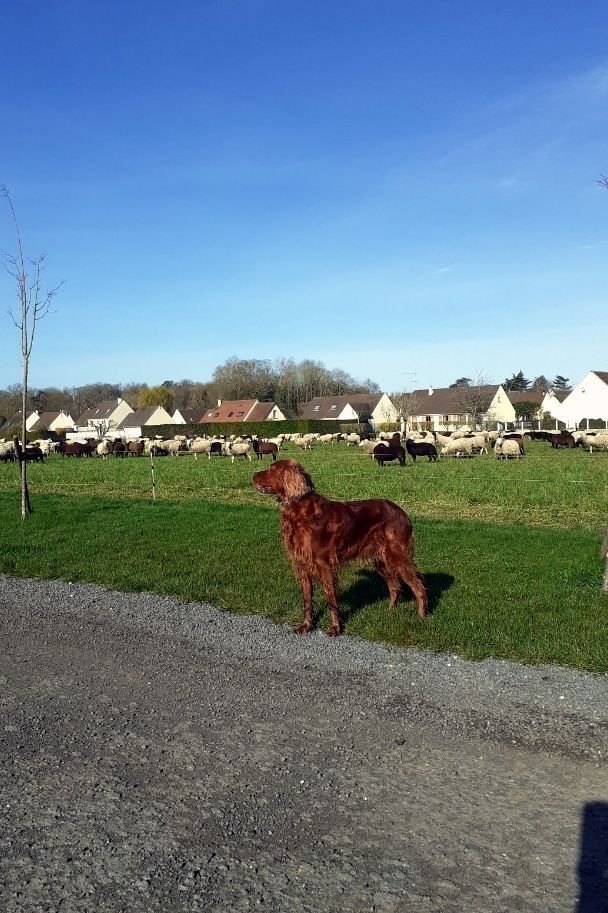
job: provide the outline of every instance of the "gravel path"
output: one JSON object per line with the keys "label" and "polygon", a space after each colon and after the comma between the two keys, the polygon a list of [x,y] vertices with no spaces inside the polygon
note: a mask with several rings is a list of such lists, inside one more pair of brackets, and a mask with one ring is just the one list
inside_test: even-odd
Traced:
{"label": "gravel path", "polygon": [[388,648],[345,637],[332,641],[319,631],[303,639],[262,619],[221,613],[212,607],[144,594],[113,593],[98,587],[0,577],[0,910],[9,913],[93,913],[257,910],[322,913],[428,911],[586,913],[608,912],[608,677],[492,661],[472,664],[454,656]]}

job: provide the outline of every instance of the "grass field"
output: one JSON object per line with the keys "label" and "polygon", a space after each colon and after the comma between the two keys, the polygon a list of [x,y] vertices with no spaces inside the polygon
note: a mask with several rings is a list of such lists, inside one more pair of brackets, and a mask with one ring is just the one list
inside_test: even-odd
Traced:
{"label": "grass field", "polygon": [[[383,582],[363,566],[352,565],[341,573],[341,600],[347,632],[386,642],[456,652],[472,658],[495,656],[530,662],[556,662],[605,673],[608,669],[608,600],[599,593],[602,567],[599,554],[602,531],[608,515],[608,455],[556,450],[541,442],[528,444],[524,460],[502,463],[492,456],[379,469],[359,449],[328,445],[306,453],[284,452],[305,464],[321,493],[336,498],[388,497],[402,505],[414,520],[417,561],[429,584],[432,613],[423,623],[416,619],[414,602],[408,597],[390,614]],[[151,501],[150,460],[65,460],[56,456],[29,468],[33,514],[24,525],[20,522],[17,468],[0,463],[0,570],[4,573],[100,583],[118,589],[155,591],[191,600],[204,600],[235,611],[264,613],[276,621],[297,622],[301,614],[299,592],[280,544],[277,505],[255,492],[250,479],[258,464],[216,458],[195,460],[190,456],[155,460],[157,501]],[[323,597],[317,594],[318,623],[327,625]]]}

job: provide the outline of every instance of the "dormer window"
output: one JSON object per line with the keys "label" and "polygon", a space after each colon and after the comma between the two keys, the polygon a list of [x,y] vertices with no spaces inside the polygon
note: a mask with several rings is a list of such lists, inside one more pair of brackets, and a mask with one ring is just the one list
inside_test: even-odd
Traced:
{"label": "dormer window", "polygon": [[313,411],[318,412],[320,409],[320,405],[316,405],[313,407]]}
{"label": "dormer window", "polygon": [[333,411],[337,409],[337,404],[332,404],[330,407],[330,411]]}

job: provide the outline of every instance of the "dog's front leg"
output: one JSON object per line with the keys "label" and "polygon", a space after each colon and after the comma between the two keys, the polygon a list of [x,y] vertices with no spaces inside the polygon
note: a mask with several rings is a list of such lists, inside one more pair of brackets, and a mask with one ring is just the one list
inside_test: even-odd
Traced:
{"label": "dog's front leg", "polygon": [[302,568],[297,568],[296,570],[300,583],[304,608],[304,621],[294,629],[295,633],[300,635],[308,633],[312,626],[313,613],[312,598],[312,577]]}

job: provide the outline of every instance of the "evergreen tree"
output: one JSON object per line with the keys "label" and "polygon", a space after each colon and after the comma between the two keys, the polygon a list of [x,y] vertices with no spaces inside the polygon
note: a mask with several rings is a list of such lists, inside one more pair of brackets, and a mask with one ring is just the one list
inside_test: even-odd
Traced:
{"label": "evergreen tree", "polygon": [[467,377],[459,377],[455,382],[450,385],[450,388],[454,388],[466,386],[470,386],[472,379]]}
{"label": "evergreen tree", "polygon": [[504,390],[517,391],[521,391],[525,390],[530,386],[530,382],[524,375],[522,369],[516,374],[514,373],[511,378],[507,378],[503,383]]}
{"label": "evergreen tree", "polygon": [[561,375],[556,375],[553,381],[552,385],[553,389],[560,390],[569,390],[570,388],[569,378],[565,377]]}

